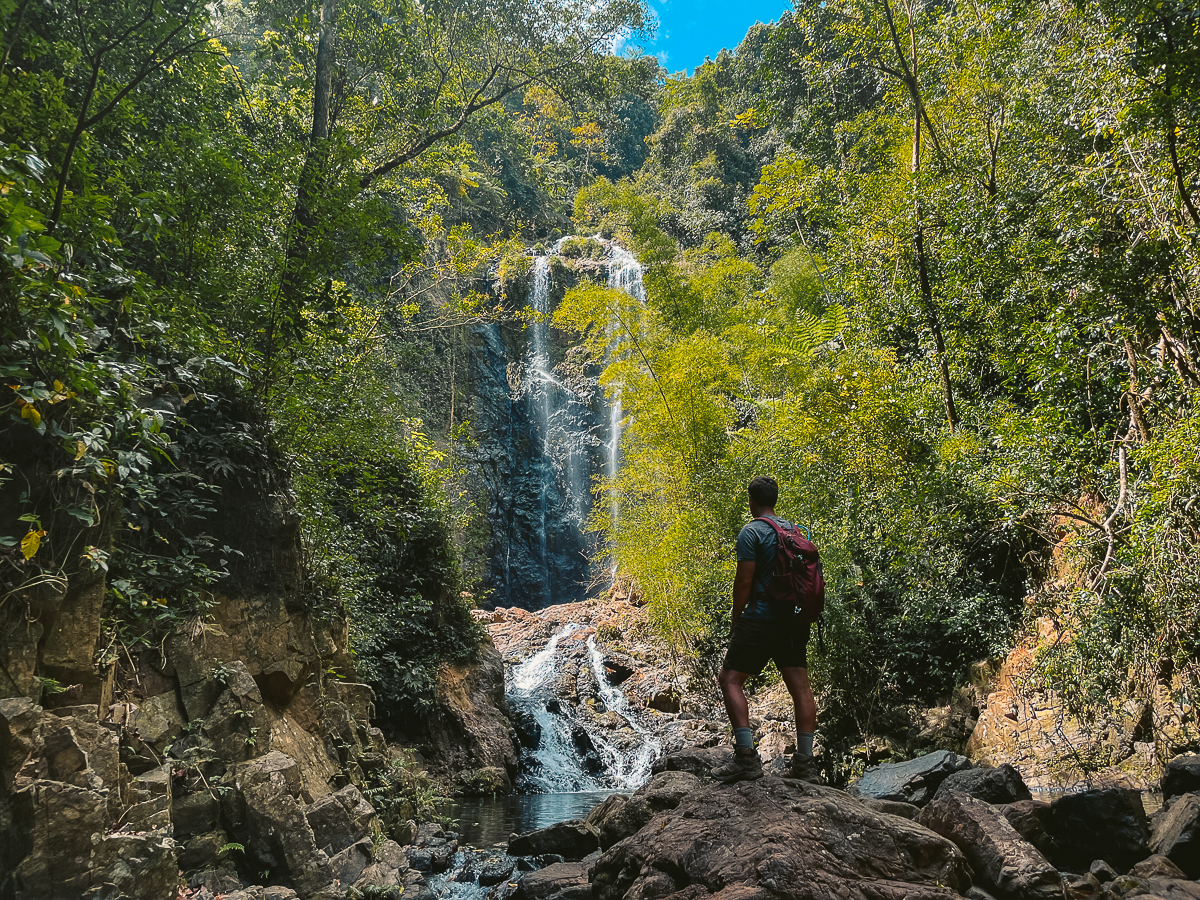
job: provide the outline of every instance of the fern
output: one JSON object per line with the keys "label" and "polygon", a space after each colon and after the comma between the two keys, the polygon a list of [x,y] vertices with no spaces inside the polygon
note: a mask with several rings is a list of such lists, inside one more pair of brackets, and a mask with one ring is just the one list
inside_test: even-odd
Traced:
{"label": "fern", "polygon": [[796,314],[796,331],[789,341],[789,346],[793,351],[805,354],[809,354],[840,337],[847,324],[848,320],[844,307],[839,304],[832,304],[822,315],[818,316],[803,310],[798,310]]}

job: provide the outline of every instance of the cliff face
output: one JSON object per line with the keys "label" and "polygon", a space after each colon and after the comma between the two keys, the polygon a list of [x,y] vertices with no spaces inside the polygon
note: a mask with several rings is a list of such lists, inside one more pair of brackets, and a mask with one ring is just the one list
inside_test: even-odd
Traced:
{"label": "cliff face", "polygon": [[[298,528],[288,510],[251,492],[226,492],[230,500],[206,523],[242,554],[207,616],[183,623],[140,650],[108,622],[104,573],[83,572],[56,590],[34,587],[4,605],[0,661],[7,676],[0,691],[0,899],[163,898],[177,894],[179,874],[217,894],[255,883],[280,885],[279,896],[340,897],[351,887],[415,885],[420,880],[388,833],[402,838],[413,830],[403,821],[414,813],[399,784],[404,759],[372,724],[375,696],[370,686],[343,679],[355,672],[343,617],[313,610],[305,601]],[[503,712],[503,667],[489,642],[479,664],[444,673],[439,699],[427,724],[434,763],[463,789],[506,790],[516,772],[515,753]],[[385,828],[372,804],[383,803],[391,813]],[[61,692],[46,691],[47,676],[64,686]]]}

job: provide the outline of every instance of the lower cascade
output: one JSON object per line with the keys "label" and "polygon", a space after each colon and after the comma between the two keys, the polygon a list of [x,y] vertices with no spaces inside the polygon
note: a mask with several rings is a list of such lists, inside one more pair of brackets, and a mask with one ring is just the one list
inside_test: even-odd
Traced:
{"label": "lower cascade", "polygon": [[522,745],[521,771],[516,787],[524,793],[544,793],[635,790],[650,777],[652,763],[662,748],[639,719],[617,684],[613,684],[591,628],[570,622],[555,632],[543,649],[507,673],[506,694]]}

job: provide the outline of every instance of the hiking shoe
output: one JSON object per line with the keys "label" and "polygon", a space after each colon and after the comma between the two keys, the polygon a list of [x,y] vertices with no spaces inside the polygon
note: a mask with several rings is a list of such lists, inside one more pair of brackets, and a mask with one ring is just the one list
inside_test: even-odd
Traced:
{"label": "hiking shoe", "polygon": [[796,752],[792,756],[789,775],[784,776],[821,786],[827,783],[821,775],[815,757]]}
{"label": "hiking shoe", "polygon": [[743,781],[757,780],[764,775],[762,763],[756,750],[744,751],[736,748],[732,759],[723,765],[710,770],[710,775],[719,782],[728,784]]}

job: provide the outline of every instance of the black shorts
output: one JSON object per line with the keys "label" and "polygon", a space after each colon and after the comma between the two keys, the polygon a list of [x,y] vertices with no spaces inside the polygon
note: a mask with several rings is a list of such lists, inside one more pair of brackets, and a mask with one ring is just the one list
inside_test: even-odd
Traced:
{"label": "black shorts", "polygon": [[777,621],[773,620],[740,618],[731,636],[729,647],[722,668],[754,676],[760,674],[769,660],[774,660],[778,668],[794,667],[807,668],[806,650],[811,627],[793,620]]}

